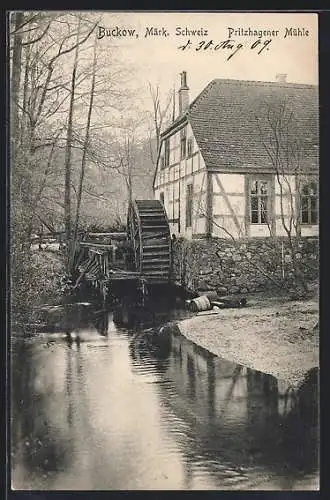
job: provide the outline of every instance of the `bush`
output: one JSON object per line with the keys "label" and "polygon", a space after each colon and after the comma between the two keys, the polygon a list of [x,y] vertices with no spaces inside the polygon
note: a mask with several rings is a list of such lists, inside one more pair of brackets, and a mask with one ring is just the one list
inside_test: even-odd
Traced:
{"label": "bush", "polygon": [[64,266],[61,256],[56,254],[44,251],[29,251],[17,251],[12,253],[11,278],[11,319],[13,325],[18,325],[34,321],[36,316],[36,308],[41,305],[50,301],[55,302],[59,300],[68,286],[68,281],[65,275]]}

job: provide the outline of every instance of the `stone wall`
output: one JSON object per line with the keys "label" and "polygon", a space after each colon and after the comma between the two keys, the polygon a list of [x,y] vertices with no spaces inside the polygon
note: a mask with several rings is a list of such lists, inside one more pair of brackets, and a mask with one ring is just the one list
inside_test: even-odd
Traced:
{"label": "stone wall", "polygon": [[181,284],[186,288],[196,290],[212,290],[217,289],[220,294],[229,294],[255,292],[285,288],[298,289],[303,283],[307,285],[318,280],[319,259],[319,238],[304,238],[293,240],[291,248],[287,239],[283,238],[272,239],[268,238],[254,238],[234,241],[226,239],[197,239],[193,240],[177,239],[173,244],[173,279]]}

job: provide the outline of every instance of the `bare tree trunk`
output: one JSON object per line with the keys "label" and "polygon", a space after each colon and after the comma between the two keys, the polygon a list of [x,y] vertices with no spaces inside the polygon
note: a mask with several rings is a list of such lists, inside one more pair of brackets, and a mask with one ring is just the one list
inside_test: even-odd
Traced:
{"label": "bare tree trunk", "polygon": [[[162,109],[161,105],[160,92],[159,86],[153,87],[149,81],[149,92],[152,100],[153,108],[153,140],[150,136],[149,141],[151,160],[155,168],[159,151],[160,143],[161,130],[164,123],[169,114],[171,104],[173,99],[173,104],[172,121],[174,121],[175,111],[175,93],[171,91],[168,94],[167,99]],[[155,150],[154,152],[153,147],[152,143],[155,139]]]}
{"label": "bare tree trunk", "polygon": [[75,91],[76,75],[78,62],[79,44],[78,45],[80,29],[80,19],[79,17],[77,36],[77,45],[75,51],[74,65],[73,66],[71,81],[71,95],[70,100],[68,121],[67,136],[65,156],[65,184],[64,207],[65,231],[66,248],[67,258],[67,270],[70,271],[69,267],[69,263],[71,240],[71,152],[72,146],[73,124],[73,117],[74,105]]}
{"label": "bare tree trunk", "polygon": [[23,90],[22,113],[22,117],[20,129],[20,144],[22,145],[24,140],[26,120],[28,93],[29,78],[30,64],[31,46],[29,44],[25,49],[26,58],[25,63],[25,68],[24,79]]}
{"label": "bare tree trunk", "polygon": [[94,96],[95,90],[96,68],[96,63],[97,59],[96,54],[96,40],[95,38],[94,47],[93,65],[92,74],[92,79],[90,97],[88,113],[87,119],[85,139],[84,141],[80,175],[77,199],[76,213],[74,226],[74,230],[72,242],[72,246],[69,267],[71,273],[73,265],[74,262],[75,248],[77,237],[79,221],[83,187],[85,172],[86,160],[90,134],[91,115],[92,115]]}
{"label": "bare tree trunk", "polygon": [[15,159],[16,153],[16,147],[18,139],[19,125],[19,108],[18,104],[19,100],[19,91],[21,75],[22,42],[23,34],[19,31],[19,27],[24,23],[24,13],[18,11],[15,15],[15,30],[13,51],[12,68],[11,104],[11,132],[12,154],[12,159]]}
{"label": "bare tree trunk", "polygon": [[133,197],[132,175],[132,162],[130,152],[130,141],[128,137],[127,144],[127,159],[128,175],[127,180],[128,186],[128,190],[129,204],[131,204]]}
{"label": "bare tree trunk", "polygon": [[[298,285],[301,285],[305,292],[307,290],[307,285],[301,265],[296,256],[298,248],[297,242],[301,235],[300,224],[300,199],[301,186],[299,173],[300,171],[300,159],[302,151],[302,146],[295,129],[296,125],[294,116],[285,102],[276,109],[268,105],[265,121],[257,117],[257,126],[260,134],[261,142],[270,160],[274,170],[275,178],[280,189],[280,219],[285,232],[290,253],[292,268]],[[295,192],[292,191],[289,175],[293,172],[295,176]],[[286,198],[288,207],[286,210],[284,202]],[[285,191],[285,186],[287,189],[287,194]]]}

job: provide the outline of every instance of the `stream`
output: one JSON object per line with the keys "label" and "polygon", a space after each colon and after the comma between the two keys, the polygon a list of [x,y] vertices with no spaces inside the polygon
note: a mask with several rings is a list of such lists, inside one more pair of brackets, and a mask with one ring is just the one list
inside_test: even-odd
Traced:
{"label": "stream", "polygon": [[[44,332],[29,338],[12,337],[11,372],[11,474],[12,488],[28,490],[195,490],[268,490],[318,489],[318,431],[309,417],[309,411],[299,413],[296,395],[285,382],[219,358],[173,332],[167,349],[152,349],[144,343],[133,341],[134,335],[151,326],[147,323],[131,328],[115,325],[112,313],[106,313],[96,322],[80,318],[71,324],[72,338],[68,342],[64,332]],[[153,316],[151,327],[182,318],[188,313],[175,309]]]}

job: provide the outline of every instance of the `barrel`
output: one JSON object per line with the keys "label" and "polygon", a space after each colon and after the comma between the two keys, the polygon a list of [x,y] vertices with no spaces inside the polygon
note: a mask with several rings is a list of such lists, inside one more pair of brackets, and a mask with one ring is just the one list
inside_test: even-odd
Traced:
{"label": "barrel", "polygon": [[189,305],[189,307],[192,312],[196,312],[209,310],[212,308],[211,303],[208,297],[204,295],[196,298],[192,299]]}

